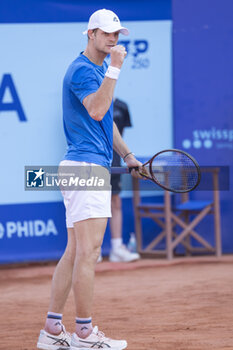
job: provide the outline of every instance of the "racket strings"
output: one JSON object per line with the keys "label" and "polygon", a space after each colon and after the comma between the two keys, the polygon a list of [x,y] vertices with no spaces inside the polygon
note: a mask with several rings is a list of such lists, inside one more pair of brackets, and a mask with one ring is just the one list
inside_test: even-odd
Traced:
{"label": "racket strings", "polygon": [[176,151],[172,151],[170,152],[162,153],[155,157],[152,162],[150,168],[151,175],[157,183],[169,189],[177,191],[186,191],[191,189],[197,184],[198,180],[198,172],[195,163],[186,155]]}

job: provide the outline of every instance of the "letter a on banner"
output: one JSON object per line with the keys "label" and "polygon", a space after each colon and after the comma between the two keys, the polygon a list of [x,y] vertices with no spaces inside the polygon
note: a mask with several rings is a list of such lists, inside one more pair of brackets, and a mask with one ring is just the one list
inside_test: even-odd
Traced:
{"label": "letter a on banner", "polygon": [[[3,111],[13,111],[17,112],[20,121],[27,121],[26,117],[21,104],[12,78],[10,74],[4,74],[3,77],[0,87],[0,112]],[[3,102],[4,95],[8,87],[9,90],[12,98],[12,102]]]}

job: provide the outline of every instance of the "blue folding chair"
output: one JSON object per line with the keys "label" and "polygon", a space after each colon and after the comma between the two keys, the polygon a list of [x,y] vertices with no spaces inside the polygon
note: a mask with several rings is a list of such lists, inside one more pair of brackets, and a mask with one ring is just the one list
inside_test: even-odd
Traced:
{"label": "blue folding chair", "polygon": [[[189,194],[171,194],[167,191],[163,191],[164,199],[163,203],[143,203],[141,196],[140,180],[133,178],[133,201],[135,217],[135,229],[138,247],[138,251],[142,256],[165,255],[168,259],[172,259],[176,250],[180,244],[185,248],[185,255],[200,254],[214,254],[219,258],[222,253],[221,240],[220,213],[219,192],[218,179],[219,167],[202,169],[202,172],[211,172],[213,188],[213,198],[210,200],[200,200],[190,199]],[[214,245],[212,245],[196,230],[196,226],[205,219],[206,215],[213,215],[214,221]],[[149,242],[145,243],[145,237],[146,233],[142,229],[142,218],[151,218],[162,230]],[[181,198],[181,202],[177,203],[177,197]],[[193,244],[193,241],[198,242],[198,246]],[[160,247],[163,241],[162,248]]]}

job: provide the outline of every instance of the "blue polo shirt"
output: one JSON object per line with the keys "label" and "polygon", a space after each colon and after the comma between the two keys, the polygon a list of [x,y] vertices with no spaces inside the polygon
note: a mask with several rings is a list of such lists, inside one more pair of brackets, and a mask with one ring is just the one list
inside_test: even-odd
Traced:
{"label": "blue polo shirt", "polygon": [[96,121],[90,116],[82,103],[84,98],[90,94],[96,92],[100,86],[104,78],[107,68],[107,64],[104,60],[103,66],[99,66],[90,61],[88,58],[81,53],[76,60],[72,62],[67,71],[63,83],[63,122],[65,134],[68,146],[64,159],[69,160],[89,162],[108,167],[110,166],[112,161],[113,139],[113,102],[101,121]]}

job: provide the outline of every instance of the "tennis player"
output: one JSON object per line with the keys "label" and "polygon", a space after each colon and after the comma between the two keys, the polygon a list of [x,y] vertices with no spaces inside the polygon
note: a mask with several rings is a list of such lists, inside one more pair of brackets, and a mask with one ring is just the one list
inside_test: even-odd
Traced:
{"label": "tennis player", "polygon": [[[63,107],[64,129],[68,145],[68,150],[61,165],[77,166],[90,164],[101,167],[107,167],[111,165],[113,147],[124,160],[128,167],[141,166],[123,140],[116,126],[113,122],[113,93],[126,53],[125,47],[117,44],[119,34],[128,35],[128,29],[122,27],[118,16],[110,10],[102,9],[93,13],[89,20],[87,33],[88,37],[87,47],[69,67],[65,76],[63,86]],[[99,254],[108,218],[111,217],[111,191],[63,191],[64,201],[66,209],[66,223],[68,231],[68,241],[66,249],[54,272],[49,310],[44,328],[40,333],[37,347],[41,349],[55,350],[62,349],[84,349],[107,348],[120,350],[127,348],[127,342],[123,340],[115,340],[105,337],[104,333],[100,332],[97,326],[92,327],[92,307],[95,267]],[[63,309],[72,285],[74,295],[76,311],[75,333],[71,336],[66,331],[62,323]],[[108,68],[104,59],[110,53],[111,62]],[[132,170],[133,176],[140,177],[137,171]]]}

